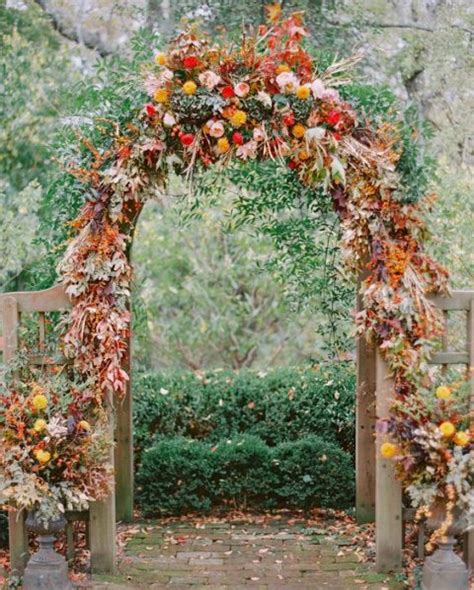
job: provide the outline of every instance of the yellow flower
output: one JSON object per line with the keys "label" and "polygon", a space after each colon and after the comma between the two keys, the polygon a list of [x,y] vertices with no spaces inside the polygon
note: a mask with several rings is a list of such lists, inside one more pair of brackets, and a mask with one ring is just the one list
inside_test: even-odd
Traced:
{"label": "yellow flower", "polygon": [[450,398],[451,396],[451,390],[449,387],[445,386],[439,386],[436,390],[436,398],[445,400]]}
{"label": "yellow flower", "polygon": [[41,432],[46,428],[47,424],[47,422],[43,419],[37,419],[34,424],[34,430],[39,433],[40,432]]}
{"label": "yellow flower", "polygon": [[217,148],[220,153],[225,153],[229,150],[230,146],[228,139],[224,137],[223,137],[218,140],[217,144]]}
{"label": "yellow flower", "polygon": [[185,82],[182,87],[183,92],[188,95],[192,95],[196,93],[197,87],[196,83],[194,81],[190,80],[190,81]]}
{"label": "yellow flower", "polygon": [[33,397],[32,402],[33,407],[36,411],[40,411],[46,408],[48,404],[48,401],[45,395],[41,394],[38,394]]}
{"label": "yellow flower", "polygon": [[81,420],[78,424],[79,428],[86,431],[90,431],[91,429],[90,423],[85,420]]}
{"label": "yellow flower", "polygon": [[167,57],[165,53],[161,52],[158,52],[155,56],[155,63],[158,65],[163,66],[165,65],[167,61]]}
{"label": "yellow flower", "polygon": [[455,444],[455,445],[463,447],[470,443],[470,435],[468,432],[460,431],[455,434],[453,440]]}
{"label": "yellow flower", "polygon": [[276,73],[279,74],[284,72],[288,72],[290,71],[290,67],[286,64],[280,64],[276,69]]}
{"label": "yellow flower", "polygon": [[245,124],[247,120],[247,116],[245,112],[241,110],[236,110],[235,112],[230,119],[231,124],[235,127],[239,127],[244,124]]}
{"label": "yellow flower", "polygon": [[455,426],[450,422],[448,421],[444,421],[439,427],[440,430],[444,438],[450,438],[455,434],[456,430]]}
{"label": "yellow flower", "polygon": [[310,87],[307,85],[302,85],[304,86],[299,86],[296,91],[296,96],[300,99],[301,99],[305,100],[309,98],[311,93]]}
{"label": "yellow flower", "polygon": [[51,454],[47,451],[39,450],[35,452],[35,457],[39,463],[44,464],[50,461],[51,457]]}
{"label": "yellow flower", "polygon": [[380,450],[382,457],[386,459],[390,459],[394,457],[397,453],[398,452],[398,448],[395,444],[388,442],[384,442],[381,446]]}
{"label": "yellow flower", "polygon": [[302,124],[298,123],[297,124],[293,126],[292,131],[293,136],[299,139],[303,137],[304,136],[306,131],[304,126]]}
{"label": "yellow flower", "polygon": [[163,88],[160,88],[155,91],[154,96],[154,100],[159,103],[165,103],[167,102],[169,97],[169,93],[167,89]]}

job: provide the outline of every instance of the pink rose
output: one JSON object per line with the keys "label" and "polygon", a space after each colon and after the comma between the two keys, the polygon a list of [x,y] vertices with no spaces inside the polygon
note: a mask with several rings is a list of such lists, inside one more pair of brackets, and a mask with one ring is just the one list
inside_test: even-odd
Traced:
{"label": "pink rose", "polygon": [[199,75],[199,80],[201,84],[211,90],[221,82],[221,77],[217,74],[211,70],[207,70]]}
{"label": "pink rose", "polygon": [[246,83],[245,82],[241,82],[234,86],[234,91],[237,96],[241,98],[245,97],[249,94],[250,90],[250,86]]}
{"label": "pink rose", "polygon": [[276,77],[276,81],[280,89],[281,90],[286,93],[294,93],[299,85],[299,81],[296,75],[292,72],[282,72]]}
{"label": "pink rose", "polygon": [[212,120],[207,123],[207,125],[209,129],[208,133],[211,137],[218,138],[222,137],[224,134],[224,126],[222,122],[223,121],[212,121]]}

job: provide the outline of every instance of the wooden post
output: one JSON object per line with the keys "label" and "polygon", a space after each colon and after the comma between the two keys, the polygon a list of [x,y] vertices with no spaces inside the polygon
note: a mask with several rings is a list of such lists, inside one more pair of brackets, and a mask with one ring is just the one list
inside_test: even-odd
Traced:
{"label": "wooden post", "polygon": [[[377,571],[383,573],[400,571],[402,564],[402,549],[403,545],[402,532],[403,528],[402,515],[402,494],[400,482],[396,480],[394,467],[392,462],[383,458],[380,453],[380,448],[384,441],[384,435],[377,434],[376,439],[376,565]],[[377,419],[382,419],[388,417],[393,393],[393,383],[388,373],[387,366],[379,350],[376,354],[376,409]]]}
{"label": "wooden post", "polygon": [[[376,384],[375,380],[376,366],[376,354],[375,347],[369,344],[364,335],[357,337],[356,369],[357,373],[356,408],[356,517],[359,524],[375,521],[375,396]],[[357,305],[357,311],[362,310],[363,306],[360,290],[363,275],[358,282]]]}
{"label": "wooden post", "polygon": [[[116,424],[115,429],[115,439],[116,443],[115,456],[116,473],[115,477],[116,491],[116,516],[119,521],[129,522],[133,521],[134,493],[134,464],[133,441],[133,405],[132,382],[132,333],[130,329],[127,354],[123,366],[130,378],[124,399],[115,403]],[[135,203],[135,209],[130,214],[130,218],[124,231],[131,237],[127,248],[127,257],[131,264],[131,253],[134,235],[137,224],[142,207],[142,203]],[[131,313],[131,304],[129,300],[128,305]]]}
{"label": "wooden post", "polygon": [[131,374],[131,337],[129,337],[127,358],[124,367],[130,378],[127,385],[127,389],[125,399],[116,401],[115,408],[116,419],[115,436],[116,445],[115,450],[115,459],[116,473],[115,477],[116,487],[116,517],[118,521],[131,522],[133,519],[133,506],[134,502],[133,493],[134,480],[133,465],[133,416]]}
{"label": "wooden post", "polygon": [[[474,413],[474,295],[470,302],[467,317],[467,349],[469,362],[467,367],[469,383],[470,383],[470,411]],[[464,559],[469,571],[474,573],[474,531],[470,531],[464,535]]]}
{"label": "wooden post", "polygon": [[[25,515],[23,510],[19,512],[11,512],[9,515],[9,542],[11,567],[12,571],[18,574],[22,574],[26,565],[29,556],[28,545],[28,539],[25,524]],[[14,297],[6,297],[3,301],[3,307],[2,311],[3,321],[4,343],[4,359],[5,365],[14,359],[18,346],[18,330],[20,317],[17,302]]]}
{"label": "wooden post", "polygon": [[[91,555],[91,568],[93,573],[115,575],[116,567],[116,520],[115,497],[115,485],[111,491],[107,498],[99,502],[95,502],[91,504],[89,514],[90,545]],[[114,429],[113,402],[110,395],[107,401],[109,420],[109,436],[113,441]],[[111,448],[109,459],[111,466],[114,467],[114,452]]]}

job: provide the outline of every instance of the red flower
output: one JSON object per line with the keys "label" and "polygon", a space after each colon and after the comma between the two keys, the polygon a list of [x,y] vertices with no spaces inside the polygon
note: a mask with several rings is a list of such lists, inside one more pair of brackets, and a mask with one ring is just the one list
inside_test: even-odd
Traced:
{"label": "red flower", "polygon": [[237,145],[241,145],[244,143],[244,139],[243,135],[239,132],[234,132],[232,136],[232,138],[233,142]]}
{"label": "red flower", "polygon": [[145,108],[146,112],[149,117],[154,117],[157,113],[155,106],[151,103],[147,103],[145,106]]}
{"label": "red flower", "polygon": [[335,110],[331,110],[333,111],[330,111],[326,118],[326,122],[330,125],[335,127],[340,120],[341,118],[341,113]]}
{"label": "red flower", "polygon": [[288,168],[292,170],[296,169],[297,165],[297,162],[293,161],[295,160],[290,160],[288,163]]}
{"label": "red flower", "polygon": [[179,136],[180,142],[181,140],[182,145],[187,147],[191,145],[193,143],[194,139],[194,135],[191,133],[181,133]]}
{"label": "red flower", "polygon": [[295,123],[295,118],[293,113],[291,112],[290,112],[283,117],[283,123],[288,127],[292,127]]}
{"label": "red flower", "polygon": [[235,94],[232,86],[228,85],[220,89],[221,96],[226,99],[228,99],[232,98]]}
{"label": "red flower", "polygon": [[184,68],[188,69],[192,69],[197,67],[199,64],[199,59],[195,56],[188,56],[183,59],[183,64]]}
{"label": "red flower", "polygon": [[341,137],[341,134],[336,131],[332,133],[333,137],[336,141],[340,141]]}

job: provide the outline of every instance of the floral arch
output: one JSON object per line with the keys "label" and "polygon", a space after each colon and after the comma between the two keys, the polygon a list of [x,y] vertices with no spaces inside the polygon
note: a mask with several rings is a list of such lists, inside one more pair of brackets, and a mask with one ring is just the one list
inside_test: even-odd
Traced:
{"label": "floral arch", "polygon": [[[173,41],[167,53],[157,53],[144,74],[145,96],[131,119],[120,125],[99,121],[105,140],[99,147],[84,140],[88,165],[70,164],[69,170],[84,186],[85,203],[71,225],[75,233],[58,268],[73,307],[66,320],[63,344],[77,371],[87,382],[89,387],[75,389],[76,403],[88,415],[103,416],[104,400],[125,395],[128,378],[124,365],[130,332],[129,298],[132,269],[127,255],[133,229],[141,209],[154,187],[163,186],[171,170],[188,179],[196,170],[254,159],[274,160],[291,169],[295,183],[321,188],[330,195],[342,229],[342,248],[347,271],[355,277],[363,276],[360,293],[364,306],[356,315],[357,332],[378,346],[388,366],[394,385],[393,398],[403,401],[416,394],[419,384],[427,385],[426,363],[435,338],[443,332],[442,317],[428,297],[430,293],[447,293],[447,273],[422,248],[426,230],[422,212],[432,203],[431,195],[417,203],[405,193],[398,166],[404,147],[396,122],[372,122],[341,96],[340,87],[345,84],[352,61],[334,63],[323,69],[305,48],[306,34],[300,13],[285,19],[273,11],[270,25],[261,27],[253,37],[244,37],[240,45],[217,46],[190,28]],[[387,457],[396,453],[397,435],[405,436],[403,411],[395,404],[388,425],[394,439],[385,449]],[[96,408],[89,415],[84,407]]]}

